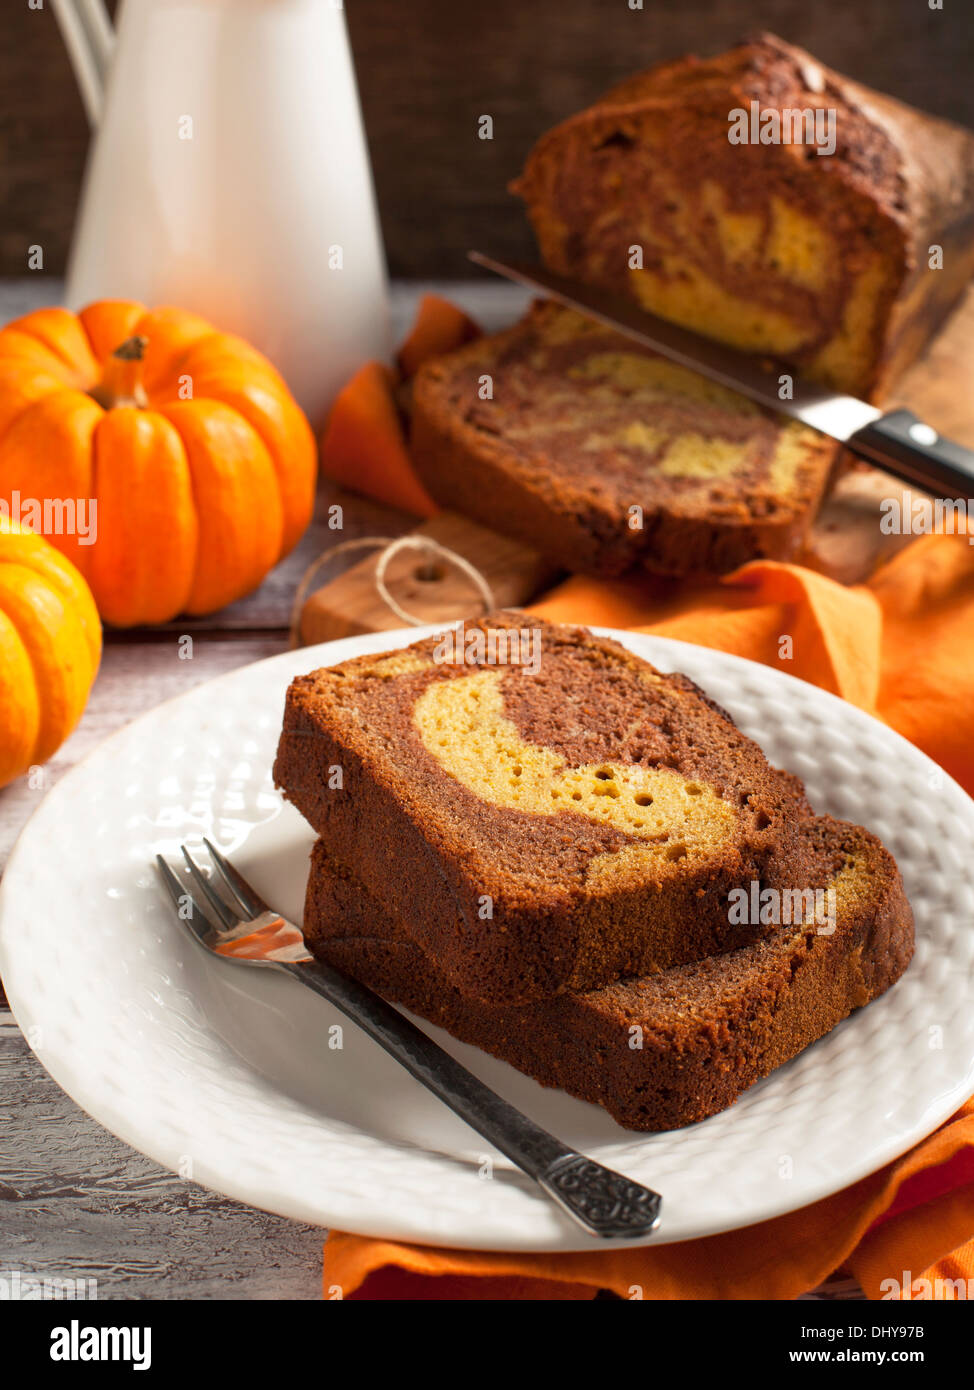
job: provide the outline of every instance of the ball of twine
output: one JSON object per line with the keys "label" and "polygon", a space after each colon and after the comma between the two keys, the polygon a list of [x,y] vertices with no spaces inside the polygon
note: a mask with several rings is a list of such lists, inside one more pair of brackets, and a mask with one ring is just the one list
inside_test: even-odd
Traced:
{"label": "ball of twine", "polygon": [[407,535],[399,538],[369,536],[345,541],[319,555],[307,569],[298,586],[293,606],[290,626],[292,647],[301,646],[300,623],[303,606],[321,572],[343,554],[359,551],[381,549],[376,561],[374,579],[376,590],[383,602],[407,626],[426,626],[430,619],[409,612],[393,596],[386,581],[388,566],[397,555],[405,551],[418,552],[430,560],[437,559],[456,568],[468,578],[477,589],[486,613],[496,607],[493,592],[484,574],[463,556],[429,537]]}

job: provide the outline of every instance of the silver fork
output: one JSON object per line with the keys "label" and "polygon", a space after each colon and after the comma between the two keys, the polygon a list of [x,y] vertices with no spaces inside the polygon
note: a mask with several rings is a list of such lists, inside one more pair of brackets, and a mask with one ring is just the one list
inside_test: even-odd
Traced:
{"label": "silver fork", "polygon": [[204,836],[204,842],[231,900],[220,894],[184,845],[182,849],[196,895],[160,854],[155,859],[180,921],[197,945],[236,962],[286,972],[334,1004],[436,1096],[531,1178],[577,1223],[589,1233],[604,1238],[636,1238],[648,1236],[659,1224],[661,1195],[597,1163],[560,1142],[486,1086],[403,1015],[368,988],[338,970],[315,959],[306,948],[300,929],[269,907],[230,862]]}

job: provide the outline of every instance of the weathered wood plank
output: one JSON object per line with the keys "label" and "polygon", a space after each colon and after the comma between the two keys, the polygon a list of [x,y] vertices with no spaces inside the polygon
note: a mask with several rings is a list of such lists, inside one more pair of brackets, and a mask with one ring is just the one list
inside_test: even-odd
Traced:
{"label": "weathered wood plank", "polygon": [[96,1280],[98,1298],[290,1299],[313,1300],[320,1296],[322,1230],[247,1207],[175,1177],[132,1150],[83,1113],[46,1074],[30,1052],[9,1012],[0,1013],[0,1272],[17,1269],[23,1274]]}

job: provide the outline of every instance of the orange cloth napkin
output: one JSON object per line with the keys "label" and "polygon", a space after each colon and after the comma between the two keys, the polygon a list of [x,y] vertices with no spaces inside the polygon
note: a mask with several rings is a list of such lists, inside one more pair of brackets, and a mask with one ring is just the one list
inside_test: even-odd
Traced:
{"label": "orange cloth napkin", "polygon": [[870,1298],[924,1298],[969,1297],[974,1288],[974,1226],[974,1102],[969,1102],[953,1119],[893,1165],[822,1201],[771,1221],[695,1241],[652,1247],[565,1254],[516,1254],[440,1249],[370,1239],[332,1232],[324,1249],[323,1296],[391,1300],[586,1300],[605,1288],[625,1299],[792,1299],[821,1283],[841,1265],[850,1269]]}
{"label": "orange cloth napkin", "polygon": [[414,326],[397,354],[397,370],[378,362],[368,362],[352,377],[333,402],[320,443],[321,470],[335,482],[389,505],[427,519],[438,510],[417,476],[410,461],[398,395],[426,359],[445,353],[479,336],[478,326],[451,303],[429,293],[422,298]]}
{"label": "orange cloth napkin", "polygon": [[[841,1266],[850,1269],[870,1297],[951,1298],[966,1279],[962,1296],[974,1296],[974,1105],[972,1100],[935,1133],[887,1168],[820,1202],[763,1224],[692,1242],[620,1251],[543,1255],[470,1252],[404,1245],[332,1232],[325,1246],[323,1295],[383,1299],[590,1299],[602,1288],[627,1299],[793,1298],[820,1283]],[[798,565],[763,561],[749,564],[713,583],[690,585],[643,577],[607,583],[574,576],[531,609],[552,620],[629,628],[676,638],[750,657],[820,686],[877,716],[910,739],[974,795],[974,742],[969,735],[969,714],[974,705],[974,543],[961,535],[921,537],[864,583],[850,588]],[[444,351],[472,334],[460,313],[435,300],[426,305],[411,339],[411,370],[431,351]],[[397,458],[397,493],[404,475],[414,479],[404,444]],[[389,501],[380,476],[369,474],[370,494]]]}

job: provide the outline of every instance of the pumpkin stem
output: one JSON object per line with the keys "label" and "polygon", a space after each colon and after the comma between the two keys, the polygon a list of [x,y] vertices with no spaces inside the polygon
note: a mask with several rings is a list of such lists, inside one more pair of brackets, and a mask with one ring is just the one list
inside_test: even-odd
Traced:
{"label": "pumpkin stem", "polygon": [[145,408],[148,404],[148,399],[142,383],[143,362],[148,340],[145,336],[132,336],[119,345],[107,362],[100,382],[89,394],[107,410],[120,407]]}

